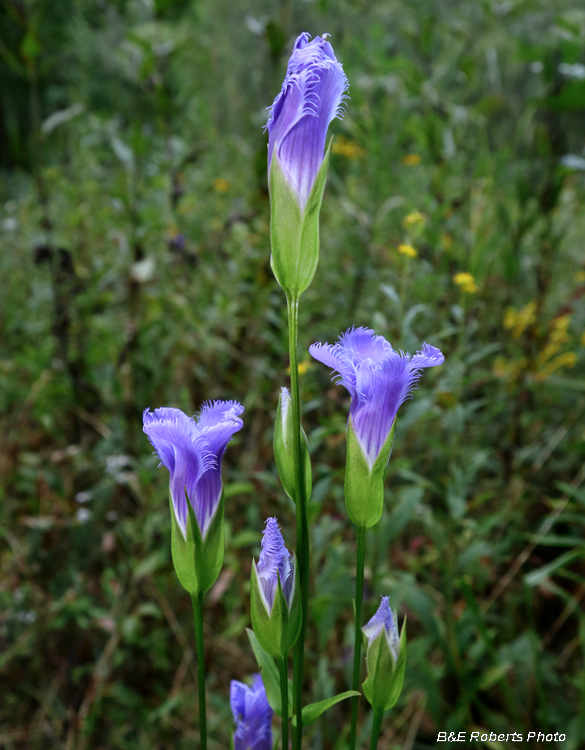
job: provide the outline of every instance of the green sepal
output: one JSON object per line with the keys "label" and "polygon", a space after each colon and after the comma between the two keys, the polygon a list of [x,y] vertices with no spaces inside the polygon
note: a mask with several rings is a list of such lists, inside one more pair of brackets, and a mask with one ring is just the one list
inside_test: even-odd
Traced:
{"label": "green sepal", "polygon": [[290,650],[296,642],[300,633],[302,618],[301,614],[300,587],[297,568],[296,555],[293,559],[294,580],[294,589],[290,612],[283,592],[279,575],[272,611],[268,612],[262,592],[255,561],[253,561],[251,580],[251,616],[254,633],[260,644],[267,653],[276,658],[286,658]]}
{"label": "green sepal", "polygon": [[222,490],[218,507],[209,527],[206,537],[203,539],[191,504],[187,498],[188,513],[187,532],[186,541],[175,516],[172,500],[169,495],[172,522],[171,541],[171,550],[174,567],[180,582],[184,589],[193,596],[205,593],[211,588],[217,579],[222,568],[224,553],[224,494]]}
{"label": "green sepal", "polygon": [[376,711],[385,712],[395,705],[400,695],[403,686],[407,654],[406,621],[406,616],[401,631],[398,657],[395,663],[385,635],[384,628],[367,650],[367,667],[368,675],[362,686],[364,696]]}
{"label": "green sepal", "polygon": [[304,209],[301,211],[296,194],[288,180],[279,161],[276,150],[273,152],[269,177],[269,187],[271,210],[270,225],[271,247],[271,267],[278,282],[287,295],[297,298],[308,288],[314,276],[319,261],[319,215],[326,181],[331,149],[331,139]]}
{"label": "green sepal", "polygon": [[[327,709],[345,699],[356,696],[360,696],[360,692],[356,691],[350,690],[327,699],[303,706],[302,711],[302,723],[304,728],[318,719]],[[292,718],[292,723],[293,727],[297,727],[296,714]]]}
{"label": "green sepal", "polygon": [[[260,644],[254,633],[251,629],[245,628],[262,676],[264,686],[269,704],[273,710],[278,716],[282,716],[280,681],[278,669],[273,657],[264,650]],[[288,700],[289,698],[288,713],[291,717],[293,710],[293,701],[292,680],[288,679]]]}
{"label": "green sepal", "polygon": [[[276,464],[280,479],[286,493],[297,505],[296,490],[296,477],[294,465],[294,439],[293,424],[294,416],[291,397],[287,390],[283,388],[278,404],[275,423],[273,447]],[[311,465],[306,434],[301,426],[301,458],[304,480],[304,502],[308,503],[312,490],[312,478]]]}
{"label": "green sepal", "polygon": [[353,427],[352,418],[350,414],[347,430],[347,456],[345,480],[345,502],[349,517],[357,527],[370,528],[378,523],[382,515],[384,504],[384,482],[386,470],[392,449],[394,438],[396,420],[373,466],[370,465]]}

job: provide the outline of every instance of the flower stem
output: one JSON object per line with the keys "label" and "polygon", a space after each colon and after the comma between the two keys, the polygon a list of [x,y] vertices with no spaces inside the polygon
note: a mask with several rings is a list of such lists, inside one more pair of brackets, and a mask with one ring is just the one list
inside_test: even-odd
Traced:
{"label": "flower stem", "polygon": [[376,750],[382,722],[383,716],[383,712],[374,710],[374,715],[372,727],[370,746],[370,750]]}
{"label": "flower stem", "polygon": [[296,491],[295,495],[297,538],[296,546],[298,559],[302,612],[301,632],[294,648],[293,659],[293,705],[297,723],[294,739],[295,750],[300,750],[302,739],[302,691],[305,635],[307,626],[308,596],[309,540],[306,501],[304,490],[304,475],[301,457],[301,434],[298,371],[298,313],[299,297],[295,295],[287,295],[291,397],[293,412],[293,457],[296,481]]}
{"label": "flower stem", "polygon": [[278,660],[279,671],[280,675],[281,704],[282,714],[281,718],[282,722],[282,750],[288,750],[289,744],[289,728],[288,705],[288,677],[287,670],[288,652],[283,658]]}
{"label": "flower stem", "polygon": [[[366,544],[366,527],[358,527],[357,532],[357,558],[356,581],[355,608],[355,630],[352,690],[359,691],[360,677],[360,662],[362,635],[361,628],[363,593],[365,552]],[[354,750],[356,741],[357,729],[357,718],[358,704],[359,696],[352,697],[351,718],[351,728],[349,746],[349,750]]]}
{"label": "flower stem", "polygon": [[199,714],[200,746],[201,750],[207,750],[206,706],[205,687],[204,658],[203,630],[202,607],[203,593],[198,595],[192,595],[193,612],[196,642],[197,667]]}

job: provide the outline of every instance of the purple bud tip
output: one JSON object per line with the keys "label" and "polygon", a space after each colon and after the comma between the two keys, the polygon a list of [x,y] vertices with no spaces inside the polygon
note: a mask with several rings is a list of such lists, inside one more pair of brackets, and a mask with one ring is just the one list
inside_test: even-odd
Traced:
{"label": "purple bud tip", "polygon": [[296,193],[301,211],[305,206],[323,159],[326,136],[329,125],[335,117],[342,118],[349,85],[342,66],[337,60],[331,44],[326,40],[326,35],[315,37],[311,42],[309,33],[304,32],[297,38],[288,64],[287,73],[280,92],[273,102],[266,127],[269,133],[268,164],[270,170],[273,153],[277,153],[279,162],[291,186]]}
{"label": "purple bud tip", "polygon": [[398,654],[399,640],[396,622],[396,617],[392,612],[389,605],[389,597],[381,597],[381,602],[377,611],[365,626],[362,627],[362,631],[368,639],[368,646],[375,640],[383,630],[388,644],[396,661]]}
{"label": "purple bud tip", "polygon": [[268,611],[271,612],[278,584],[279,578],[287,602],[290,607],[293,592],[294,572],[292,558],[286,547],[276,517],[267,519],[261,545],[261,552],[257,568],[258,575],[266,602]]}

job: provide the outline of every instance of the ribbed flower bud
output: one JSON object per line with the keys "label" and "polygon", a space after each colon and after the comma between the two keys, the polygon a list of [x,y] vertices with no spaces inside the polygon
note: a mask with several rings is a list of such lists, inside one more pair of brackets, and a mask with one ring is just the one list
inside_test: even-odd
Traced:
{"label": "ribbed flower bud", "polygon": [[378,610],[366,625],[362,627],[362,631],[368,640],[366,655],[367,665],[367,677],[362,686],[364,695],[375,710],[385,712],[395,705],[402,689],[406,660],[406,632],[404,623],[399,638],[396,623],[396,615],[391,611],[387,597],[383,597]]}
{"label": "ribbed flower bud", "polygon": [[[291,396],[287,388],[283,387],[277,410],[274,434],[274,452],[277,468],[281,482],[286,493],[294,502],[298,502],[296,495],[296,477],[294,463],[294,453],[293,412]],[[312,489],[311,465],[306,436],[301,426],[301,460],[303,464],[304,488],[304,501],[308,502]]]}
{"label": "ribbed flower bud", "polygon": [[262,540],[260,558],[257,565],[253,562],[251,582],[251,614],[254,633],[263,649],[268,653],[277,658],[285,657],[296,641],[301,628],[301,607],[296,557],[290,555],[285,546],[276,517],[267,520]]}
{"label": "ribbed flower bud", "polygon": [[271,223],[272,268],[279,283],[288,295],[299,296],[310,284],[318,264],[319,248],[319,214],[326,178],[330,150],[323,156],[328,126],[334,118],[342,116],[348,83],[342,67],[325,37],[317,37],[310,42],[310,34],[302,33],[296,40],[281,91],[274,100],[266,127],[269,133],[268,156]]}

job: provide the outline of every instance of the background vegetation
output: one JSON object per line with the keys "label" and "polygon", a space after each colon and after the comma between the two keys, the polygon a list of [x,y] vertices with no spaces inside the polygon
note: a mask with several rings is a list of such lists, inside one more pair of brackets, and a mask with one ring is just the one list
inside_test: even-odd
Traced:
{"label": "background vegetation", "polygon": [[[585,544],[585,334],[585,10],[565,0],[417,0],[282,0],[5,0],[0,10],[0,529],[0,746],[7,748],[196,748],[198,744],[195,669],[190,603],[171,569],[167,480],[140,428],[143,408],[174,404],[193,414],[206,398],[237,398],[246,406],[244,429],[229,447],[225,462],[227,534],[225,570],[207,599],[207,662],[212,750],[230,746],[229,682],[257,670],[244,630],[249,624],[249,572],[266,516],[278,515],[288,544],[294,544],[293,514],[277,479],[271,446],[274,411],[287,368],[285,302],[269,268],[265,111],[280,87],[293,38],[301,31],[329,32],[352,85],[347,116],[334,124],[334,153],[322,215],[322,257],[314,283],[303,299],[301,327],[303,416],[313,455],[314,491],[311,503],[312,577],[307,693],[320,700],[349,686],[355,535],[344,513],[343,488],[347,395],[305,351],[312,340],[331,340],[352,324],[371,326],[398,347],[414,352],[424,339],[446,352],[445,366],[426,373],[414,400],[402,407],[387,482],[387,512],[369,539],[365,612],[370,617],[383,593],[409,622],[409,660],[403,697],[385,722],[379,748],[434,748],[438,731],[566,732],[565,750],[575,750],[585,743]],[[307,748],[343,748],[347,706],[340,704],[307,731]],[[364,709],[362,741],[372,719]]]}

